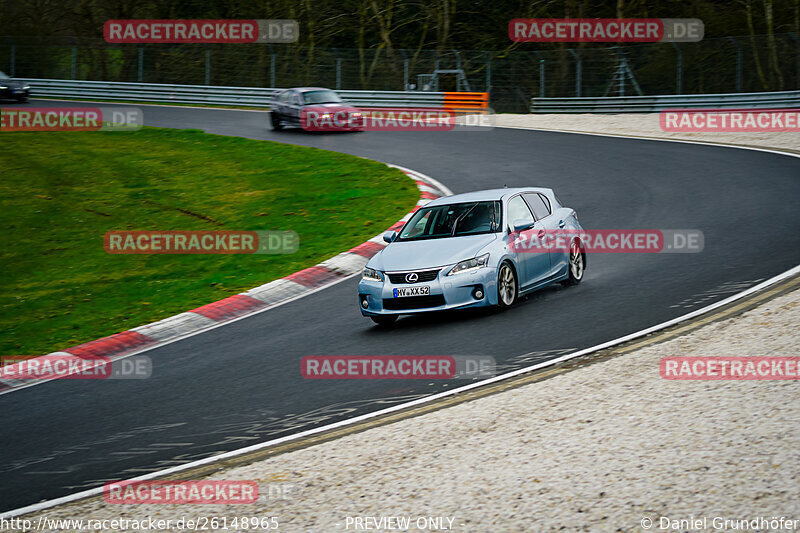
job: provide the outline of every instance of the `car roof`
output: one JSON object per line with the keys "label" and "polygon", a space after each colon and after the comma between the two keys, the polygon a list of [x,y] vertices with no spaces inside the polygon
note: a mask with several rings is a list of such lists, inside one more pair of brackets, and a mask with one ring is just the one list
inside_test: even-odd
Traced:
{"label": "car roof", "polygon": [[333,90],[331,89],[319,87],[294,87],[296,88],[291,88],[287,89],[285,89],[302,93],[304,92],[319,91],[324,91]]}
{"label": "car roof", "polygon": [[484,201],[499,200],[508,198],[519,193],[528,192],[533,192],[542,193],[549,197],[552,197],[552,189],[537,187],[523,187],[521,188],[513,188],[491,189],[459,194],[438,198],[426,204],[426,206],[447,205],[447,204],[480,201]]}

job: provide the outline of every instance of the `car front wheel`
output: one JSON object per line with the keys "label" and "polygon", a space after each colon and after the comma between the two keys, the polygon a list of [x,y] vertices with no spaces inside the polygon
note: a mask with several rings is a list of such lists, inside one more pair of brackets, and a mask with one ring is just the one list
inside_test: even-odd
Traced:
{"label": "car front wheel", "polygon": [[283,125],[280,120],[279,116],[274,112],[270,112],[271,117],[271,121],[272,129],[276,131],[280,131],[283,127]]}
{"label": "car front wheel", "polygon": [[497,287],[498,295],[498,306],[501,308],[507,308],[512,306],[516,301],[518,293],[516,276],[513,269],[508,262],[503,262],[498,271]]}
{"label": "car front wheel", "polygon": [[586,262],[584,250],[578,240],[574,240],[570,247],[568,270],[568,278],[561,283],[564,285],[576,285],[580,283],[584,275]]}

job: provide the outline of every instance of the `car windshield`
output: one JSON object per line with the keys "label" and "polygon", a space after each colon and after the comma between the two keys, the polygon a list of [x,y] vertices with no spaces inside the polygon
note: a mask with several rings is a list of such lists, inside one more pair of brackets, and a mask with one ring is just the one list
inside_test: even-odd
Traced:
{"label": "car windshield", "polygon": [[499,200],[474,202],[452,204],[421,208],[412,217],[402,230],[398,240],[404,241],[441,238],[490,233],[499,231],[501,222],[501,209]]}
{"label": "car windshield", "polygon": [[340,103],[342,100],[334,91],[328,90],[320,90],[318,91],[310,91],[302,93],[304,102],[306,104]]}
{"label": "car windshield", "polygon": [[10,79],[10,77],[4,73],[5,72],[0,71],[0,79]]}

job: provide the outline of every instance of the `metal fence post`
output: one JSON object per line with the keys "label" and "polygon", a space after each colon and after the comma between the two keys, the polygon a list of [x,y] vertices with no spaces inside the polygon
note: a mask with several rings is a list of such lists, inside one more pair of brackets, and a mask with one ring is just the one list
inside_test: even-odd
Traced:
{"label": "metal fence post", "polygon": [[331,48],[334,54],[336,59],[336,90],[341,90],[341,59],[339,56],[337,48]]}
{"label": "metal fence post", "polygon": [[139,45],[138,50],[138,70],[137,79],[138,83],[143,81],[143,74],[144,52],[144,47]]}
{"label": "metal fence post", "polygon": [[70,37],[70,41],[73,43],[71,57],[71,79],[76,81],[77,75],[76,77],[77,71],[77,43],[74,38]]}
{"label": "metal fence post", "polygon": [[677,65],[676,70],[676,94],[682,94],[682,74],[683,66],[682,55],[682,51],[680,47],[674,42],[670,40],[670,44],[673,46],[677,53],[677,57],[676,61]]}
{"label": "metal fence post", "polygon": [[270,83],[269,88],[275,88],[276,86],[275,78],[276,74],[276,55],[273,48],[271,44],[266,44],[269,48],[270,52]]}
{"label": "metal fence post", "polygon": [[15,77],[15,47],[16,49],[15,43],[12,38],[6,36],[6,40],[10,43],[10,75],[12,78]]}
{"label": "metal fence post", "polygon": [[576,97],[581,97],[581,88],[582,66],[582,60],[580,56],[572,49],[567,49],[570,53],[576,60]]}
{"label": "metal fence post", "polygon": [[398,51],[402,54],[403,58],[403,90],[408,91],[409,66],[409,62],[407,54],[405,50],[401,49]]}
{"label": "metal fence post", "polygon": [[210,85],[211,71],[211,53],[210,48],[206,44],[205,51],[205,85]]}
{"label": "metal fence post", "polygon": [[440,64],[439,52],[436,49],[434,52],[435,61],[434,68],[434,74],[431,80],[431,89],[429,90],[438,91],[439,89],[439,83],[438,72]]}
{"label": "metal fence post", "polygon": [[491,70],[492,66],[491,62],[491,58],[490,53],[485,51],[486,59],[486,81],[485,92],[491,92]]}
{"label": "metal fence post", "polygon": [[540,58],[540,97],[545,97],[545,60]]}
{"label": "metal fence post", "polygon": [[540,52],[536,51],[534,53],[539,59],[539,97],[545,97],[545,60],[541,58]]}
{"label": "metal fence post", "polygon": [[625,96],[625,77],[627,65],[626,59],[622,53],[620,53],[619,46],[614,46],[613,49],[616,54],[617,54],[619,61],[617,69],[617,75],[619,79],[619,84],[620,96]]}
{"label": "metal fence post", "polygon": [[[797,50],[796,54],[797,60],[797,85],[800,89],[800,40],[797,35],[793,31],[788,33],[795,42],[796,42],[797,46]],[[13,53],[12,56],[13,58]]]}
{"label": "metal fence post", "polygon": [[737,52],[736,80],[737,92],[742,92],[742,49],[738,42],[733,36],[727,38],[736,46]]}

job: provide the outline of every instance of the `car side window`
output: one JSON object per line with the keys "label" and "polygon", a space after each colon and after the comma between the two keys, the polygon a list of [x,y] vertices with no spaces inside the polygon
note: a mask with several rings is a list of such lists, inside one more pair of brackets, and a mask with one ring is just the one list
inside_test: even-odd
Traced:
{"label": "car side window", "polygon": [[547,208],[549,214],[552,214],[553,210],[549,198],[545,195],[541,193],[539,193],[539,195],[544,202]]}
{"label": "car side window", "polygon": [[292,103],[299,106],[302,105],[302,99],[300,94],[295,94]]}
{"label": "car side window", "polygon": [[516,196],[510,200],[508,204],[508,225],[513,228],[515,222],[520,220],[526,223],[534,223],[534,218],[528,206],[523,199],[522,196]]}
{"label": "car side window", "polygon": [[547,205],[544,201],[541,195],[537,193],[525,193],[524,195],[529,204],[532,208],[537,220],[539,220],[549,215],[550,211]]}

